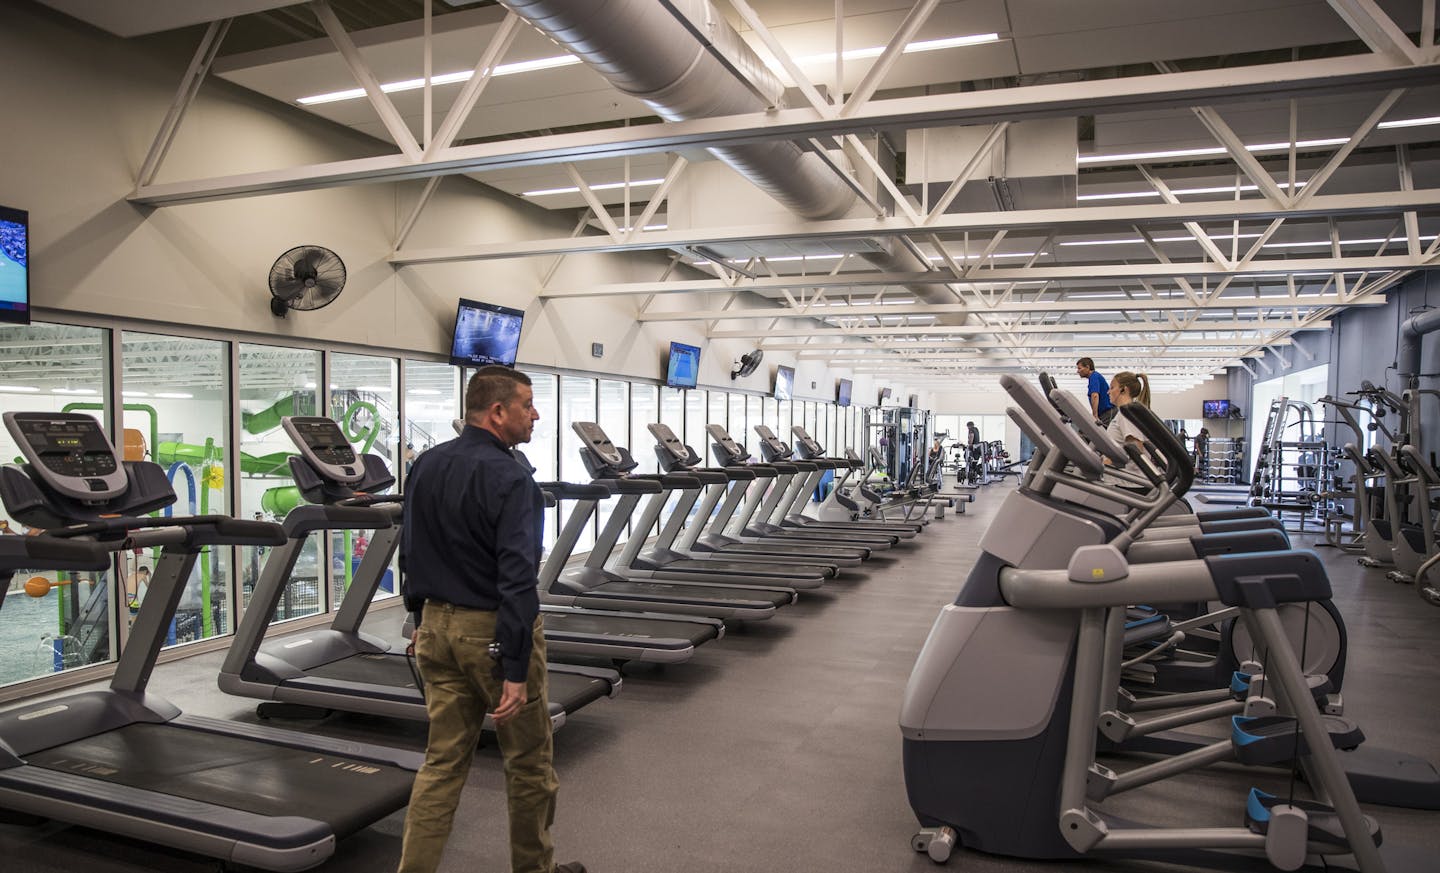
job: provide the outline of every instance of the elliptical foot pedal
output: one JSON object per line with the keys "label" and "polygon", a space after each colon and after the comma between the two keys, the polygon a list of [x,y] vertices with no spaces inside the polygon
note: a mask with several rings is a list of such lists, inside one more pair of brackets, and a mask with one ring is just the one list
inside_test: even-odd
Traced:
{"label": "elliptical foot pedal", "polygon": [[[1252,787],[1246,803],[1246,827],[1253,833],[1267,836],[1267,855],[1270,854],[1270,829],[1278,828],[1276,850],[1286,856],[1291,852],[1297,818],[1294,811],[1303,812],[1305,851],[1322,854],[1342,854],[1350,852],[1350,846],[1339,817],[1330,806],[1316,801],[1298,800],[1288,801]],[[1384,839],[1379,824],[1373,817],[1365,814],[1364,819],[1369,837],[1378,848]]]}
{"label": "elliptical foot pedal", "polygon": [[[1271,766],[1286,763],[1298,756],[1309,755],[1309,749],[1305,736],[1299,732],[1296,720],[1290,716],[1273,715],[1260,717],[1232,716],[1232,746],[1238,761],[1246,765]],[[1344,719],[1325,716],[1324,721],[1331,744],[1338,749],[1354,749],[1364,741],[1364,734],[1358,726]]]}

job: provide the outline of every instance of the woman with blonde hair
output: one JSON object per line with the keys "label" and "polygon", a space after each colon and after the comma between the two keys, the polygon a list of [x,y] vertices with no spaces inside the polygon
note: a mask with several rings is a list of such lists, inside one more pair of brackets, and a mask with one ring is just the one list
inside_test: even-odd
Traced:
{"label": "woman with blonde hair", "polygon": [[[1151,398],[1150,384],[1146,374],[1124,371],[1113,375],[1109,388],[1109,395],[1112,403],[1117,407],[1123,407],[1133,402],[1149,407]],[[1106,431],[1117,443],[1133,442],[1139,446],[1144,444],[1145,438],[1142,432],[1122,413],[1117,413],[1111,421]]]}

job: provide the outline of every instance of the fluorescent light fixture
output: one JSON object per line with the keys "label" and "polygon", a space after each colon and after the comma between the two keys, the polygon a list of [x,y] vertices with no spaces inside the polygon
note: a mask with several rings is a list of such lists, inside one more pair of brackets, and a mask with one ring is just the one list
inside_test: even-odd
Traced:
{"label": "fluorescent light fixture", "polygon": [[[1081,156],[1076,160],[1080,165],[1088,164],[1118,162],[1131,162],[1226,155],[1228,151],[1223,147],[1208,147],[1187,149],[1107,155],[1095,155]],[[1349,137],[1341,138],[1306,140],[1297,142],[1296,147],[1302,149],[1342,145],[1348,142]],[[1286,151],[1291,147],[1289,142],[1246,145],[1246,150],[1252,152]]]}
{"label": "fluorescent light fixture", "polygon": [[438,396],[442,394],[440,391],[432,389],[410,389],[407,393],[417,396]]}
{"label": "fluorescent light fixture", "polygon": [[154,396],[158,398],[167,399],[193,399],[193,394],[185,392],[156,392]]}
{"label": "fluorescent light fixture", "polygon": [[[496,77],[579,64],[580,59],[572,55],[565,55],[497,65],[491,75]],[[295,101],[301,105],[309,106],[365,98],[364,88],[353,88],[299,98]],[[383,93],[391,93],[422,89],[426,81],[422,77],[400,81],[380,84]],[[431,76],[431,84],[437,86],[464,82],[473,77],[473,69]]]}
{"label": "fluorescent light fixture", "polygon": [[[542,189],[523,192],[521,196],[532,197],[577,193],[581,190],[578,186],[560,188]],[[609,190],[623,188],[628,184],[624,182],[589,184],[591,191]],[[659,185],[664,179],[648,179],[644,180],[633,180],[628,183],[631,188]]]}
{"label": "fluorescent light fixture", "polygon": [[388,386],[368,385],[360,385],[354,390],[375,393],[389,393],[392,389]]}
{"label": "fluorescent light fixture", "polygon": [[76,388],[59,387],[51,389],[51,393],[69,395],[94,395],[98,393],[96,389],[82,388]]}
{"label": "fluorescent light fixture", "polygon": [[[1121,192],[1077,195],[1077,201],[1086,201],[1128,199],[1145,199],[1161,196],[1158,190]],[[1259,190],[1257,185],[1221,186],[1185,189],[1172,189],[1172,193],[1178,195],[1232,194],[1237,192],[1251,192]],[[1290,183],[1278,183],[1279,188],[1288,188]],[[1303,187],[1309,183],[1299,182],[1296,187]]]}
{"label": "fluorescent light fixture", "polygon": [[[903,54],[921,53],[959,47],[997,42],[1001,39],[998,33],[984,33],[913,42],[909,43],[902,50]],[[874,46],[863,48],[846,50],[841,55],[844,60],[859,60],[879,57],[883,54],[885,46]],[[834,62],[835,54],[831,52],[799,57],[794,59],[796,64],[803,66]]]}
{"label": "fluorescent light fixture", "polygon": [[40,389],[32,386],[4,385],[0,385],[0,392],[19,393],[39,393]]}
{"label": "fluorescent light fixture", "polygon": [[308,389],[312,389],[316,388],[316,382],[311,381],[304,383],[303,388]]}
{"label": "fluorescent light fixture", "polygon": [[[1126,238],[1109,240],[1083,240],[1060,242],[1059,246],[1099,246],[1143,244],[1144,240],[1140,238]],[[1265,243],[1261,249],[1303,248],[1310,247],[1327,247],[1332,244],[1328,239],[1321,241]],[[1351,239],[1338,241],[1341,246],[1392,244],[1404,242],[1404,237],[1397,236],[1389,239]],[[1237,235],[1233,234],[1222,234],[1210,235],[1211,241],[1258,238],[1260,233],[1242,233]],[[1152,238],[1154,242],[1197,242],[1193,236],[1158,237]],[[1435,240],[1436,234],[1419,236],[1419,241],[1424,242]]]}
{"label": "fluorescent light fixture", "polygon": [[148,392],[139,390],[132,390],[126,389],[122,391],[123,397],[146,397],[150,396]]}
{"label": "fluorescent light fixture", "polygon": [[[652,225],[646,225],[641,228],[642,231],[656,231],[669,229],[667,224],[654,224]],[[629,232],[634,228],[630,226],[619,227],[620,232]]]}
{"label": "fluorescent light fixture", "polygon": [[1382,129],[1389,129],[1440,124],[1440,116],[1393,120],[1379,123],[1378,127]]}

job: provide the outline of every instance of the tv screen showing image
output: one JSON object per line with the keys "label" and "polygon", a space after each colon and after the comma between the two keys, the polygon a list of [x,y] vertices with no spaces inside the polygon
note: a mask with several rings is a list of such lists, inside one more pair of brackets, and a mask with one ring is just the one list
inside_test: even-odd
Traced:
{"label": "tv screen showing image", "polygon": [[851,404],[851,398],[853,385],[852,380],[846,379],[840,379],[837,388],[837,405],[841,407],[849,407]]}
{"label": "tv screen showing image", "polygon": [[1216,400],[1203,400],[1203,417],[1209,419],[1219,419],[1228,418],[1230,414],[1230,403],[1228,399],[1220,399]]}
{"label": "tv screen showing image", "polygon": [[774,398],[778,400],[789,400],[793,398],[794,378],[794,368],[782,365],[777,367],[774,391]]}
{"label": "tv screen showing image", "polygon": [[700,348],[676,342],[671,342],[666,375],[666,385],[673,388],[692,389],[697,387]]}
{"label": "tv screen showing image", "polygon": [[30,318],[28,259],[28,215],[26,211],[0,206],[0,322],[29,324]]}
{"label": "tv screen showing image", "polygon": [[880,389],[877,405],[882,405],[887,398],[891,397],[892,391],[891,387],[885,387]]}
{"label": "tv screen showing image", "polygon": [[513,367],[516,361],[524,312],[520,310],[493,304],[461,299],[458,306],[450,359],[453,365],[478,367],[495,364]]}

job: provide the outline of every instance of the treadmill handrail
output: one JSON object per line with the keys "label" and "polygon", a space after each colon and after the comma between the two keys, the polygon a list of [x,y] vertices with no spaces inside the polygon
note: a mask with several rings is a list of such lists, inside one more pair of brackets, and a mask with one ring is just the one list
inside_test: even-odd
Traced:
{"label": "treadmill handrail", "polygon": [[200,515],[194,516],[154,517],[147,516],[114,518],[46,530],[44,535],[64,539],[95,535],[112,546],[111,552],[122,548],[172,544],[190,546],[225,544],[270,546],[284,544],[286,537],[280,525],[270,522],[234,519],[223,515]]}
{"label": "treadmill handrail", "polygon": [[393,513],[387,508],[338,504],[306,504],[294,508],[287,515],[283,523],[283,528],[287,539],[294,539],[312,531],[353,529],[357,530],[390,528],[396,521]]}
{"label": "treadmill handrail", "polygon": [[91,571],[107,570],[110,566],[110,551],[101,544],[90,541],[40,536],[0,536],[0,573],[22,568],[29,569]]}
{"label": "treadmill handrail", "polygon": [[656,494],[664,490],[660,482],[654,479],[633,476],[625,478],[601,479],[594,480],[592,484],[603,485],[614,494],[624,495],[647,494]]}
{"label": "treadmill handrail", "polygon": [[589,499],[602,500],[611,496],[615,492],[600,479],[595,482],[586,484],[558,481],[537,483],[542,490],[559,500],[580,500]]}

